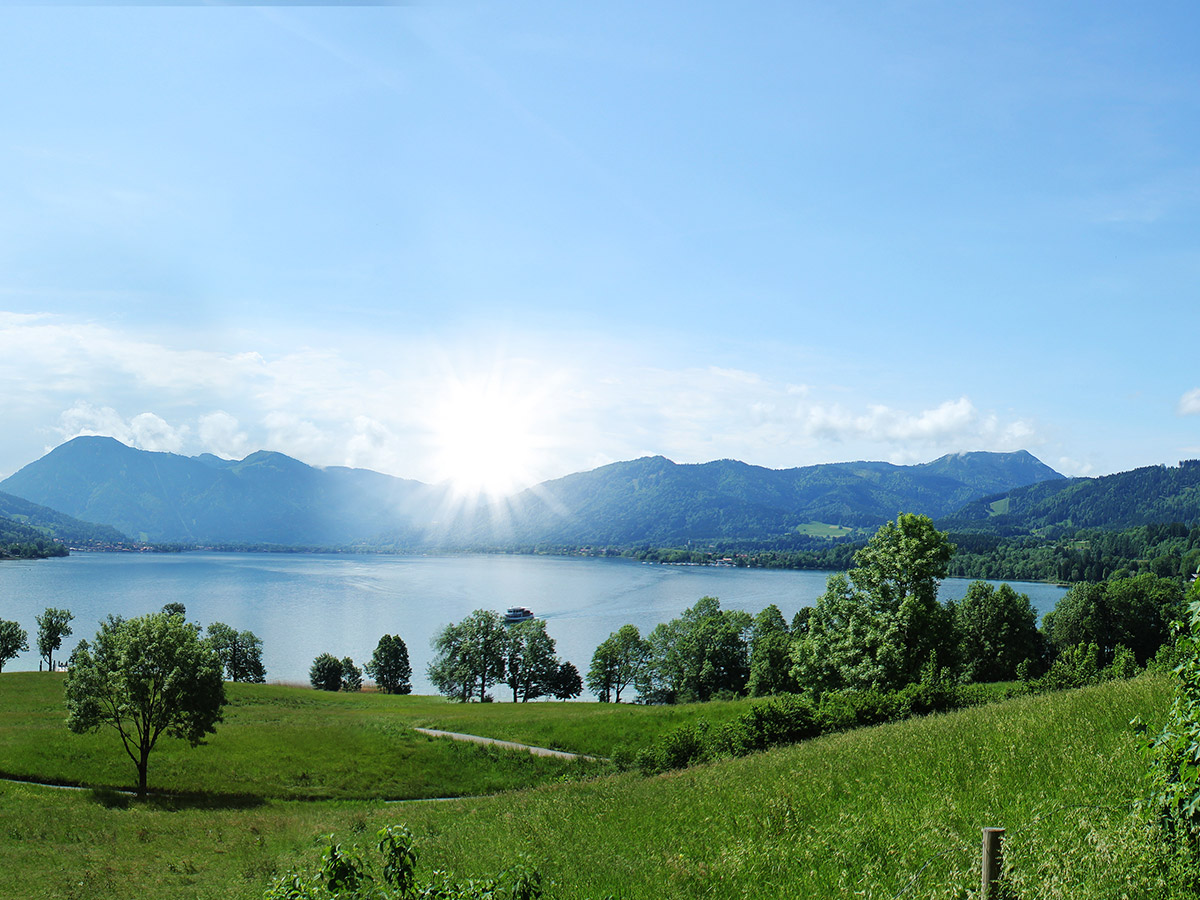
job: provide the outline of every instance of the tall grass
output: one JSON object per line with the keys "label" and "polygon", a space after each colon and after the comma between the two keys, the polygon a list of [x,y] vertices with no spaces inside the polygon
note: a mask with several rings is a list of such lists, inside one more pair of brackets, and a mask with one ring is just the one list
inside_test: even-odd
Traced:
{"label": "tall grass", "polygon": [[[1142,765],[1128,722],[1135,714],[1158,723],[1170,692],[1168,682],[1145,677],[1062,694],[1046,695],[826,737],[789,748],[647,778],[630,773],[451,802],[394,804],[345,800],[308,802],[223,796],[139,804],[119,798],[19,785],[0,786],[0,819],[9,863],[0,895],[19,897],[258,897],[274,872],[317,862],[319,834],[335,831],[342,842],[368,844],[373,831],[385,824],[404,822],[417,835],[421,869],[447,868],[464,877],[488,874],[524,859],[536,864],[560,898],[827,897],[967,897],[977,890],[980,828],[1006,826],[1010,882],[1023,898],[1186,897],[1170,890],[1148,834],[1127,811],[1140,789]],[[242,715],[267,732],[274,718],[281,730],[275,741],[294,738],[294,716],[316,709],[338,722],[326,737],[390,724],[388,698],[274,694],[272,689],[241,694]],[[180,752],[211,756],[212,778],[229,785],[219,769],[251,764],[234,744],[219,744],[220,730],[210,746]],[[8,675],[0,676],[0,765],[14,747],[8,736]],[[299,755],[262,770],[281,777],[302,761]],[[307,769],[324,777],[340,770],[305,757]],[[454,709],[464,715],[497,716],[486,706]],[[485,731],[484,719],[463,722],[458,730]],[[342,743],[332,749],[353,759],[356,745]],[[59,750],[45,759],[64,766],[67,754]]]}

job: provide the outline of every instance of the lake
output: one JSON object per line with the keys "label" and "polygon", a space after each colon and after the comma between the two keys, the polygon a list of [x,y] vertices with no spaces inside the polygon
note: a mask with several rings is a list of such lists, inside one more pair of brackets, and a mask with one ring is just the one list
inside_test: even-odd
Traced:
{"label": "lake", "polygon": [[[789,622],[799,608],[812,605],[824,590],[828,572],[652,565],[629,560],[488,555],[431,557],[301,554],[194,554],[76,553],[63,559],[0,562],[0,618],[15,620],[29,633],[32,650],[5,664],[5,671],[38,670],[35,617],[51,605],[74,612],[73,634],[54,657],[65,659],[80,638],[91,639],[107,614],[131,617],[158,610],[169,601],[185,603],[188,619],[206,626],[216,620],[256,634],[263,642],[268,681],[307,683],[311,661],[323,652],[352,657],[359,666],[369,659],[382,633],[398,634],[406,641],[412,665],[414,693],[435,693],[424,674],[432,655],[430,640],[445,625],[481,607],[502,611],[510,606],[527,606],[544,619],[561,657],[574,663],[584,676],[597,645],[624,624],[633,623],[646,635],[656,624],[671,620],[706,594],[720,598],[722,608],[757,612],[774,602]],[[1041,583],[1014,583],[1015,589],[1028,594],[1040,614],[1052,609],[1066,589]],[[962,598],[971,581],[947,578],[940,591],[943,598]]]}

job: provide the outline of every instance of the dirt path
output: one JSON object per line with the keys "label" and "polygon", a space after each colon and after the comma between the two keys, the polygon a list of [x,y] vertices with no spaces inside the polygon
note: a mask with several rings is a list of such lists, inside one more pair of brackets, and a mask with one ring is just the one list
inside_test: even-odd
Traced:
{"label": "dirt path", "polygon": [[414,730],[431,737],[442,737],[455,740],[494,745],[504,749],[525,751],[538,756],[568,759],[581,759],[589,761],[601,761],[601,758],[517,743],[474,735],[423,728],[414,728]]}

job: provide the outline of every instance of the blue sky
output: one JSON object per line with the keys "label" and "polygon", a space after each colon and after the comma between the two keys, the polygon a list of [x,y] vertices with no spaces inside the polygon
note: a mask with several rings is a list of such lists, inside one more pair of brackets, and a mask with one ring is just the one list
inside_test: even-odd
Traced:
{"label": "blue sky", "polygon": [[266,447],[321,465],[358,465],[425,481],[468,476],[496,490],[657,452],[683,463],[728,457],[777,468],[858,458],[920,463],[951,451],[1027,449],[1065,474],[1101,474],[1200,455],[1200,370],[1194,353],[1200,305],[1200,57],[1193,51],[1200,15],[1189,3],[912,3],[472,4],[262,7],[222,5],[0,6],[0,478],[76,434],[109,434],[146,449],[239,456]]}

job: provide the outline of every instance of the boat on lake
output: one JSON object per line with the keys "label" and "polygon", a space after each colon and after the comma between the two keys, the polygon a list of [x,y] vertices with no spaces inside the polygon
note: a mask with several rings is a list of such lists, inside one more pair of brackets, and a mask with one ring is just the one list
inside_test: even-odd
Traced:
{"label": "boat on lake", "polygon": [[507,609],[504,618],[505,624],[513,624],[534,618],[534,614],[529,608],[520,606],[515,606]]}

